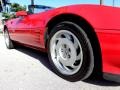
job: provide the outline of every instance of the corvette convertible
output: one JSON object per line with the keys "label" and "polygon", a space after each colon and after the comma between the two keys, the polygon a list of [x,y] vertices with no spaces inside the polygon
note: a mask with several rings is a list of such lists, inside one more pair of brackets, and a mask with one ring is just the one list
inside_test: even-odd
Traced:
{"label": "corvette convertible", "polygon": [[48,53],[49,60],[54,72],[64,79],[71,81],[85,80],[95,73],[99,75],[102,75],[105,79],[120,82],[120,8],[107,6],[92,5],[86,4],[77,4],[79,5],[74,5],[64,6],[59,8],[55,8],[47,6],[41,5],[29,5],[29,7],[28,11],[20,11],[16,12],[16,18],[6,21],[3,32],[4,32],[5,42],[8,49],[13,49],[15,46],[20,44],[34,49],[43,51]]}

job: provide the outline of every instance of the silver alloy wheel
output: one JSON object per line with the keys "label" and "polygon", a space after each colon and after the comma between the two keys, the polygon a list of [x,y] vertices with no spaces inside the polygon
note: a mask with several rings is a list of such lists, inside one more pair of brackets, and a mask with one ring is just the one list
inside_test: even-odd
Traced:
{"label": "silver alloy wheel", "polygon": [[7,46],[9,46],[10,40],[9,36],[8,31],[5,30],[4,33],[5,42]]}
{"label": "silver alloy wheel", "polygon": [[52,38],[51,37],[50,44],[50,49],[51,57],[53,61],[54,64],[61,73],[65,75],[73,75],[79,71],[82,65],[83,61],[83,53],[81,45],[77,37],[71,32],[67,30],[61,30],[57,32],[56,32]]}

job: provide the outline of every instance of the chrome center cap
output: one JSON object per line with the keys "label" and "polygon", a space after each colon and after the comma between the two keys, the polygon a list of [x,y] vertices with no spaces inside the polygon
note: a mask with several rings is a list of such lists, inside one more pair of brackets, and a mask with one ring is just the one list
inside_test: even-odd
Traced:
{"label": "chrome center cap", "polygon": [[71,50],[69,46],[70,45],[64,44],[62,44],[59,52],[62,59],[67,60],[69,60],[71,57]]}

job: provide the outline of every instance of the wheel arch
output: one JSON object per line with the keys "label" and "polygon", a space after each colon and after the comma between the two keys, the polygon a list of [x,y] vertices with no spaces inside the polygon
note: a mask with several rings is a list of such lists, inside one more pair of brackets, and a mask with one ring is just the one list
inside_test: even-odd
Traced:
{"label": "wheel arch", "polygon": [[[62,15],[58,15],[50,20],[47,24],[46,26],[47,28],[44,39],[45,39],[45,46],[47,49],[47,41],[49,37],[49,35],[53,27],[59,23],[63,21],[69,21],[75,23],[81,27],[82,27],[85,32],[88,36],[88,38],[89,38],[92,45],[93,50],[95,55],[95,60],[96,60],[98,61],[94,63],[98,65],[97,67],[97,71],[102,72],[102,57],[100,45],[98,38],[92,25],[86,20],[82,17],[78,15],[72,14],[60,14]],[[100,74],[101,73],[97,74],[100,75]],[[95,71],[96,73],[96,70]]]}

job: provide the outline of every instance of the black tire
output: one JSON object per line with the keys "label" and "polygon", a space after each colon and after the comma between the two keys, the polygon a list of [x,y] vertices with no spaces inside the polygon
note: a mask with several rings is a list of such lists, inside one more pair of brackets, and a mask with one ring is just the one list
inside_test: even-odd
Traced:
{"label": "black tire", "polygon": [[[14,47],[13,42],[10,38],[9,33],[7,29],[5,29],[4,32],[4,36],[6,47],[9,49],[13,49]],[[8,39],[8,41],[5,40]]]}
{"label": "black tire", "polygon": [[[86,79],[92,74],[94,66],[94,56],[92,47],[89,39],[87,35],[82,28],[78,25],[72,22],[67,21],[63,21],[65,22],[62,22],[56,25],[52,30],[49,37],[47,46],[48,48],[48,55],[53,71],[58,75],[64,79],[65,79],[72,82],[80,80],[84,80]],[[50,43],[51,39],[54,35],[57,32],[61,30],[68,30],[75,35],[78,39],[82,47],[83,51],[83,62],[81,67],[78,72],[72,75],[65,75],[60,72],[55,65],[51,57],[50,48]]]}

